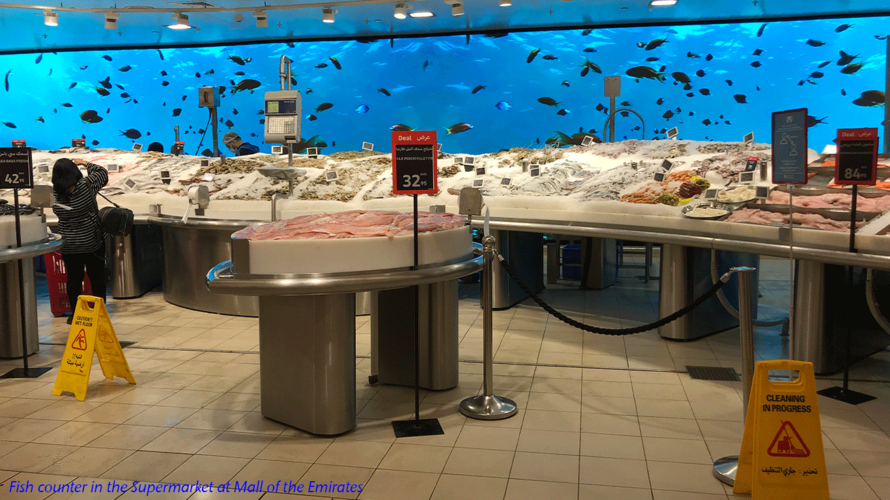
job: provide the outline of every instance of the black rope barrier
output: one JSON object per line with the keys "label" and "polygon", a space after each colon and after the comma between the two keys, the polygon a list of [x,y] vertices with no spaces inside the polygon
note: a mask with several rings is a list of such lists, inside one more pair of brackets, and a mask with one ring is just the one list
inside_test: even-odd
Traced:
{"label": "black rope barrier", "polygon": [[716,294],[725,284],[724,280],[719,280],[707,291],[685,307],[666,317],[649,324],[630,328],[616,329],[603,328],[585,324],[564,315],[548,304],[522,282],[505,261],[498,255],[500,262],[506,272],[529,297],[550,314],[565,323],[588,332],[605,335],[620,336],[642,333],[667,324],[689,313],[695,308]]}

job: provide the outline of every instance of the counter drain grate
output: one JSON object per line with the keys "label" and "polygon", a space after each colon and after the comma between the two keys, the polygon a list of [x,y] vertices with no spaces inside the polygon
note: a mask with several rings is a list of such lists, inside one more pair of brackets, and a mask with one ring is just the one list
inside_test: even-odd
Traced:
{"label": "counter drain grate", "polygon": [[732,367],[727,368],[723,367],[697,366],[686,366],[687,372],[692,379],[702,380],[723,381],[740,381],[740,377]]}

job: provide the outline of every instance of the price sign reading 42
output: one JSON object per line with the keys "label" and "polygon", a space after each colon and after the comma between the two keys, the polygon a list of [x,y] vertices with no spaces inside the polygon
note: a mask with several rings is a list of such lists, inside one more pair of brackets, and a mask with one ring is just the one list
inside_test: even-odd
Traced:
{"label": "price sign reading 42", "polygon": [[859,129],[838,129],[837,144],[837,158],[835,170],[835,183],[841,185],[876,185],[876,180],[878,137],[878,132],[876,128],[863,128]]}
{"label": "price sign reading 42", "polygon": [[0,148],[0,188],[4,189],[11,188],[31,188],[33,184],[32,163],[31,150],[27,148]]}
{"label": "price sign reading 42", "polygon": [[414,131],[410,132],[392,132],[393,179],[393,194],[434,194],[438,192],[437,181],[437,146],[436,131]]}

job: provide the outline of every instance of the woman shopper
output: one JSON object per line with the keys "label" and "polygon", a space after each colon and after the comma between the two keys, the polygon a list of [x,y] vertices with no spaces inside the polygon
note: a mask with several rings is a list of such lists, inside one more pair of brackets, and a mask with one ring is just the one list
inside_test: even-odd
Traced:
{"label": "woman shopper", "polygon": [[[59,219],[58,230],[64,239],[61,251],[67,274],[67,293],[72,314],[76,308],[78,296],[82,294],[82,284],[85,269],[90,281],[93,296],[105,298],[106,288],[105,263],[105,233],[99,222],[96,197],[99,190],[108,183],[108,173],[103,167],[78,159],[61,158],[54,164],[52,180],[56,202],[52,209]],[[77,167],[83,164],[88,171],[85,178]],[[72,317],[68,317],[67,324],[72,323]]]}

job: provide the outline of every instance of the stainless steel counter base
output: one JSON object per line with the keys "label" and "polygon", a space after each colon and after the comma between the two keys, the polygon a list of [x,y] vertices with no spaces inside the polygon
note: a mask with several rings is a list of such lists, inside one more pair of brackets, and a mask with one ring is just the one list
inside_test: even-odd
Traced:
{"label": "stainless steel counter base", "polygon": [[[419,326],[420,354],[420,387],[431,390],[446,390],[457,386],[459,381],[458,348],[458,287],[456,279],[419,286],[420,316]],[[414,358],[406,354],[414,351],[414,291],[412,287],[398,289],[376,292],[377,297],[373,301],[371,325],[372,347],[372,375],[377,374],[379,383],[409,386],[414,386]]]}
{"label": "stainless steel counter base", "polygon": [[[241,316],[259,316],[258,297],[252,296],[217,294],[211,293],[205,285],[206,273],[220,262],[231,259],[231,234],[239,228],[231,223],[223,224],[218,226],[196,222],[186,224],[162,224],[164,268],[163,277],[164,299],[170,303],[192,309],[207,312]],[[240,228],[248,226],[246,222]]]}
{"label": "stainless steel counter base", "polygon": [[[712,286],[710,271],[710,250],[669,244],[664,244],[661,253],[661,274],[659,296],[659,319],[667,316],[686,306]],[[686,315],[658,329],[659,336],[675,340],[692,340],[723,331],[738,326],[738,321],[723,307],[718,298],[714,296]],[[732,267],[759,267],[759,256],[750,254],[717,251],[719,275],[725,272]],[[734,307],[738,307],[737,281],[735,274],[723,288],[726,298]],[[759,271],[751,277],[751,303],[756,319],[758,281]]]}
{"label": "stainless steel counter base", "polygon": [[[847,283],[845,267],[800,260],[796,261],[795,284],[794,330],[792,334],[792,360],[813,362],[815,374],[828,375],[843,369],[845,362],[846,336],[846,310],[848,297],[853,297],[853,308],[850,312],[852,333],[851,362],[855,362],[887,347],[890,342],[890,338],[874,320],[864,301],[864,279],[861,268],[854,267],[854,284],[852,290]],[[883,287],[876,287],[876,291],[884,291],[878,298],[878,304],[890,304],[887,289],[887,273],[875,274],[885,280]]]}
{"label": "stainless steel counter base", "polygon": [[[523,282],[536,293],[544,289],[543,264],[543,235],[538,233],[530,233],[511,231],[490,231],[496,239],[495,249],[506,261]],[[501,266],[500,261],[496,259],[494,263],[493,296],[493,308],[497,310],[507,309],[528,297],[507,274]]]}
{"label": "stainless steel counter base", "polygon": [[[18,270],[18,264],[16,260],[0,263],[0,358],[14,358],[22,356],[22,330]],[[37,305],[34,267],[32,258],[24,258],[22,262],[28,351],[29,355],[37,352],[39,348],[39,335],[37,317]]]}
{"label": "stainless steel counter base", "polygon": [[351,294],[299,296],[263,296],[259,299],[260,333],[261,414],[265,417],[314,434],[337,435],[351,430],[356,426],[355,335],[355,296]]}

